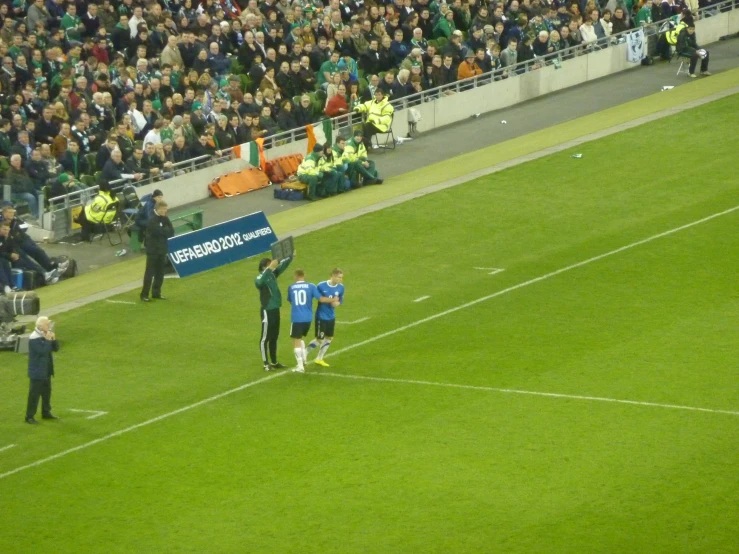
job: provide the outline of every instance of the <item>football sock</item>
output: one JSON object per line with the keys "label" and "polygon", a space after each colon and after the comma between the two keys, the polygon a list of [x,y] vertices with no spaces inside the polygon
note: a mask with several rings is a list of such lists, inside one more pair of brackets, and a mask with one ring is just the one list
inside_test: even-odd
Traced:
{"label": "football sock", "polygon": [[309,349],[313,349],[317,347],[318,346],[318,342],[317,339],[313,339],[308,345],[307,348]]}
{"label": "football sock", "polygon": [[301,347],[302,357],[304,362],[307,362],[307,354],[308,354],[305,343],[301,339]]}
{"label": "football sock", "polygon": [[294,352],[297,363],[297,367],[301,369],[303,369],[303,349],[301,348],[294,348]]}
{"label": "football sock", "polygon": [[326,353],[331,343],[331,340],[327,339],[321,344],[321,345],[317,355],[316,359],[321,360],[322,360]]}

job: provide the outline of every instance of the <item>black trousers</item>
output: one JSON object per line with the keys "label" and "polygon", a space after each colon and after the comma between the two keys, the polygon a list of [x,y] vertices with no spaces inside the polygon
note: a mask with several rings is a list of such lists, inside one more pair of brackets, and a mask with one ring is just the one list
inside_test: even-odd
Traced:
{"label": "black trousers", "polygon": [[164,271],[167,259],[167,255],[147,255],[146,262],[146,266],[141,296],[148,297],[151,290],[153,297],[160,296],[164,277]]}
{"label": "black trousers", "polygon": [[368,149],[371,148],[371,139],[375,134],[382,133],[373,123],[368,122],[363,125],[364,141],[365,145]]}
{"label": "black trousers", "polygon": [[279,337],[280,325],[280,313],[279,309],[275,309],[269,310],[261,309],[260,313],[262,324],[262,329],[260,341],[260,352],[264,365],[269,364],[268,353],[272,363],[277,363],[277,341]]}
{"label": "black trousers", "polygon": [[708,71],[709,59],[709,55],[706,51],[706,56],[702,59],[695,53],[691,56],[689,68],[689,74],[694,74],[698,60],[701,60],[700,71],[703,72]]}
{"label": "black trousers", "polygon": [[50,402],[51,396],[51,378],[47,379],[30,379],[30,383],[26,415],[26,419],[34,417],[37,411],[39,398],[42,398],[42,415],[45,416],[51,414],[51,406]]}

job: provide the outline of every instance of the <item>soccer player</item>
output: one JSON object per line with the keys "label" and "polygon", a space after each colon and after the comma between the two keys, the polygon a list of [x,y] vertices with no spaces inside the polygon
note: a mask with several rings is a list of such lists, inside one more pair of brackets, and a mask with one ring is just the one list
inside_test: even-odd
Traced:
{"label": "soccer player", "polygon": [[325,367],[330,367],[323,359],[333,339],[335,323],[335,308],[343,303],[344,294],[343,273],[340,269],[336,268],[332,272],[330,279],[319,283],[317,288],[322,297],[326,297],[329,301],[320,303],[316,311],[316,319],[315,326],[316,338],[309,344],[308,348],[313,349],[320,345],[315,362],[318,365]]}
{"label": "soccer player", "polygon": [[291,305],[291,324],[290,335],[293,340],[294,350],[297,366],[293,371],[304,372],[304,367],[307,357],[307,353],[303,339],[309,331],[313,315],[313,300],[319,300],[319,306],[321,302],[331,302],[328,298],[321,296],[315,284],[306,282],[303,269],[298,269],[294,272],[295,282],[288,287],[287,296],[288,300]]}
{"label": "soccer player", "polygon": [[[255,281],[255,285],[260,295],[262,330],[260,342],[260,349],[265,371],[269,371],[273,369],[282,369],[286,367],[277,361],[277,340],[279,336],[280,324],[280,309],[282,302],[282,297],[277,282],[277,278],[289,265],[293,258],[289,257],[283,260],[273,260],[269,258],[263,258],[259,263],[259,274]],[[269,364],[267,346],[272,363]]]}

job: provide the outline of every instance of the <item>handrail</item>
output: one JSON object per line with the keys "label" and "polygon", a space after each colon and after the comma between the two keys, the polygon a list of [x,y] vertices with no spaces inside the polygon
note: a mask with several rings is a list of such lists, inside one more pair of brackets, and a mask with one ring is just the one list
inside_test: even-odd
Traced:
{"label": "handrail", "polygon": [[[512,77],[524,72],[537,70],[541,67],[532,67],[538,64],[548,64],[557,59],[567,60],[579,55],[584,55],[606,48],[610,45],[623,42],[627,34],[643,29],[647,35],[655,34],[665,22],[676,17],[672,16],[649,24],[610,35],[591,44],[581,44],[566,48],[560,51],[495,70],[476,76],[460,80],[416,93],[390,102],[396,109],[404,109],[411,105],[416,105],[423,102],[428,98],[437,98],[446,92],[459,92],[463,89],[474,88],[487,85],[507,75]],[[297,127],[265,138],[275,144],[296,141],[296,134],[305,139],[305,132],[304,127]],[[717,12],[730,11],[737,8],[734,0],[724,0],[720,3],[700,8],[697,12],[698,16],[706,15],[710,16]],[[331,118],[322,117],[313,124],[317,124],[329,119],[334,127],[340,126],[346,122],[352,114],[344,114]],[[724,10],[727,6],[731,10]]]}
{"label": "handrail", "polygon": [[[177,168],[182,168],[185,166],[193,167],[212,160],[219,160],[231,154],[234,149],[231,148],[221,150],[221,156],[217,157],[206,155],[196,157],[173,164],[171,171],[176,171]],[[137,181],[127,178],[122,178],[109,182],[111,189],[117,192],[123,188],[123,185],[128,184],[144,183],[152,179],[150,177]],[[84,191],[78,191],[54,197],[49,199],[50,203],[58,202],[76,196],[82,196],[84,192],[98,191],[99,187],[98,184],[85,189]]]}

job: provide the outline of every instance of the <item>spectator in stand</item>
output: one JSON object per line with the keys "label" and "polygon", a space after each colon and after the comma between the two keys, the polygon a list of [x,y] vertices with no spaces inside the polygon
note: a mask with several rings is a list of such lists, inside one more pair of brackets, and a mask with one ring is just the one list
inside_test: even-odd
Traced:
{"label": "spectator in stand", "polygon": [[346,87],[343,83],[338,86],[337,93],[333,95],[326,105],[325,114],[329,117],[336,117],[348,113],[349,109],[346,97]]}
{"label": "spectator in stand", "polygon": [[402,98],[411,95],[415,92],[410,82],[410,71],[407,69],[400,69],[395,80],[391,86],[391,97],[393,100]]}
{"label": "spectator in stand", "polygon": [[612,34],[618,34],[628,30],[630,27],[629,23],[625,15],[623,7],[617,6],[613,13],[612,22]]}
{"label": "spectator in stand", "polygon": [[543,30],[538,33],[537,39],[534,42],[533,46],[534,56],[542,58],[549,55],[554,51],[554,47],[550,45],[549,40],[549,33]]}
{"label": "spectator in stand", "polygon": [[156,119],[153,124],[153,128],[147,133],[143,141],[144,145],[151,144],[160,144],[162,140],[161,137],[161,130],[163,126],[163,121],[160,119]]}
{"label": "spectator in stand", "polygon": [[48,164],[42,159],[41,151],[37,149],[32,151],[31,157],[26,164],[26,169],[34,184],[35,192],[40,192],[47,183],[51,176],[49,170]]}
{"label": "spectator in stand", "polygon": [[103,168],[102,173],[102,178],[108,182],[123,179],[132,179],[136,181],[143,179],[144,174],[140,172],[134,173],[128,172],[123,163],[121,151],[116,148],[111,152],[110,157]]}
{"label": "spectator in stand", "polygon": [[313,122],[313,110],[310,97],[306,94],[301,97],[299,105],[295,109],[295,119],[299,127],[307,126]]}
{"label": "spectator in stand", "polygon": [[[293,111],[293,106],[292,101],[288,99],[283,101],[280,107],[280,110],[277,116],[277,122],[281,131],[287,131],[298,127],[298,123]],[[247,142],[251,137],[244,137],[243,142]]]}
{"label": "spectator in stand", "polygon": [[97,153],[96,158],[96,167],[101,169],[105,167],[106,162],[110,159],[112,151],[118,149],[118,135],[116,131],[111,131],[108,136],[107,140]]}
{"label": "spectator in stand", "polygon": [[483,73],[482,69],[478,65],[475,58],[475,52],[469,49],[465,55],[465,60],[459,64],[457,78],[459,80],[466,79],[474,77]]}
{"label": "spectator in stand", "polygon": [[233,136],[228,130],[228,117],[225,115],[221,115],[218,120],[216,129],[214,136],[215,145],[217,150],[221,150],[233,147],[236,143]]}
{"label": "spectator in stand", "polygon": [[508,67],[517,65],[518,49],[518,42],[515,37],[511,37],[508,41],[508,44],[505,50],[502,51],[500,57],[502,67]]}
{"label": "spectator in stand", "polygon": [[85,156],[80,153],[79,144],[75,141],[71,141],[66,152],[59,161],[60,164],[64,170],[75,179],[79,180],[82,175],[91,175],[89,164]]}
{"label": "spectator in stand", "polygon": [[652,0],[646,0],[643,5],[638,11],[635,18],[635,24],[638,28],[638,26],[645,26],[651,24],[653,20],[653,4]]}
{"label": "spectator in stand", "polygon": [[442,4],[442,8],[441,10],[442,14],[434,27],[433,32],[434,38],[445,38],[449,39],[456,28],[454,21],[454,13],[450,8],[445,8],[446,4]]}
{"label": "spectator in stand", "polygon": [[186,143],[184,135],[175,136],[172,152],[173,161],[176,163],[186,162],[190,158],[190,150]]}
{"label": "spectator in stand", "polygon": [[457,78],[457,67],[453,63],[453,59],[451,55],[444,55],[442,64],[440,68],[440,80],[442,85],[450,84],[456,82]]}
{"label": "spectator in stand", "polygon": [[130,174],[141,174],[144,178],[149,177],[151,173],[149,168],[145,167],[143,161],[144,152],[142,148],[135,147],[131,157],[124,163],[125,170]]}
{"label": "spectator in stand", "polygon": [[22,161],[24,165],[29,161],[31,156],[32,148],[29,143],[29,136],[27,131],[23,130],[17,134],[17,143],[11,147],[11,153],[17,154],[21,156]]}
{"label": "spectator in stand", "polygon": [[[61,173],[57,178],[52,181],[51,186],[51,193],[50,198],[61,196],[76,192],[84,191],[86,187],[85,187],[67,173]],[[86,202],[87,196],[83,195],[79,197]]]}
{"label": "spectator in stand", "polygon": [[5,183],[11,186],[11,199],[14,201],[22,201],[26,202],[33,217],[37,219],[40,218],[39,206],[38,201],[35,195],[35,187],[31,178],[28,174],[22,167],[22,160],[20,154],[12,154],[10,157],[10,166],[5,176]]}
{"label": "spectator in stand", "polygon": [[54,138],[53,146],[54,152],[58,160],[66,152],[67,146],[69,142],[72,138],[70,124],[65,122],[60,125],[60,131],[58,136]]}
{"label": "spectator in stand", "polygon": [[144,145],[144,153],[141,162],[142,167],[148,172],[148,176],[151,177],[157,178],[161,177],[162,170],[164,169],[163,164],[163,159],[157,153],[157,148],[161,143],[155,145],[154,143],[148,143]]}

